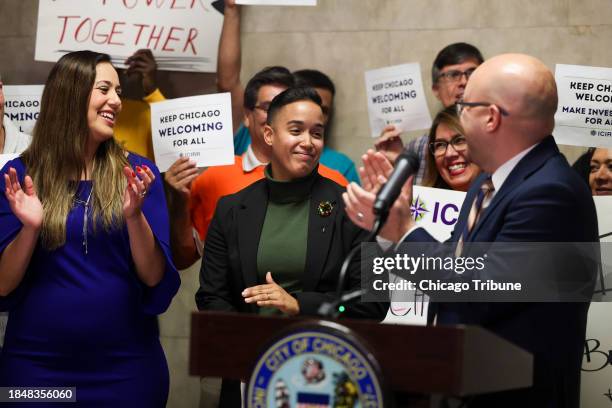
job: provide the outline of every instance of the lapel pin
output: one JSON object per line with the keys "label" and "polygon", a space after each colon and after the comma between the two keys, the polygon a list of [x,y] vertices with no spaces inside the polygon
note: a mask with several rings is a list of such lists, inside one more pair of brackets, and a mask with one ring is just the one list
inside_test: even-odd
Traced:
{"label": "lapel pin", "polygon": [[320,202],[317,208],[317,212],[319,216],[323,217],[327,217],[331,215],[333,210],[333,204],[328,201],[323,201],[321,202]]}

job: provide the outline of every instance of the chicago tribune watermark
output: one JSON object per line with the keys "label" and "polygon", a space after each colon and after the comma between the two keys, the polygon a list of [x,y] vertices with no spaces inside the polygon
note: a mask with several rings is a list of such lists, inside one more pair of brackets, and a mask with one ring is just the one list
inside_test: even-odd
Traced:
{"label": "chicago tribune watermark", "polygon": [[362,288],[364,293],[361,301],[388,301],[399,293],[405,299],[424,294],[435,301],[450,302],[580,302],[612,300],[612,243],[554,243],[497,242],[493,243],[466,243],[458,255],[455,243],[405,243],[384,252],[377,243],[362,244],[361,259]]}

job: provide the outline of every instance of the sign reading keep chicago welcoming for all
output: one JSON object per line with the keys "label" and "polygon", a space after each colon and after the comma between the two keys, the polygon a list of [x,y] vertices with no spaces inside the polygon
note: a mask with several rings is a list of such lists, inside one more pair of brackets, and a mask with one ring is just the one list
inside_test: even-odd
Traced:
{"label": "sign reading keep chicago welcoming for all", "polygon": [[89,0],[85,1],[63,0],[39,0],[39,8],[35,60],[55,62],[67,52],[87,49],[110,54],[115,65],[122,68],[124,60],[137,50],[143,48],[151,49],[156,58],[160,70],[215,72],[219,37],[224,16],[211,5],[211,0]]}
{"label": "sign reading keep chicago welcoming for all", "polygon": [[198,167],[234,164],[234,158],[232,124],[231,99],[229,92],[216,94],[179,98],[151,104],[151,114],[153,145],[156,164],[161,172],[165,172],[179,157],[186,156],[196,161]]}
{"label": "sign reading keep chicago welcoming for all", "polygon": [[5,116],[22,132],[31,135],[36,121],[38,118],[40,110],[40,102],[44,85],[28,85],[16,86],[4,85],[3,89],[5,98],[5,107],[4,105]]}
{"label": "sign reading keep chicago welcoming for all", "polygon": [[384,126],[392,124],[402,132],[429,128],[431,124],[431,117],[424,94],[419,63],[410,63],[367,71],[365,77],[370,127],[372,137],[379,137]]}
{"label": "sign reading keep chicago welcoming for all", "polygon": [[559,104],[555,118],[556,126],[553,134],[557,143],[580,146],[595,146],[612,148],[612,68],[607,68],[557,64],[555,73],[559,97]]}

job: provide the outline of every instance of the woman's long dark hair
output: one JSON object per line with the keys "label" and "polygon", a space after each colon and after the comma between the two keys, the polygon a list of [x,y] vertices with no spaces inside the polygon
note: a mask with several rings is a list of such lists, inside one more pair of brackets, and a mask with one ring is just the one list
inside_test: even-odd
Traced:
{"label": "woman's long dark hair", "polygon": [[[43,204],[44,216],[41,236],[44,247],[48,249],[54,249],[64,245],[66,238],[66,220],[72,206],[78,183],[86,169],[85,151],[90,132],[88,122],[88,114],[89,102],[96,76],[96,66],[101,63],[110,63],[109,55],[88,51],[78,51],[64,55],[53,67],[46,82],[42,97],[40,114],[34,129],[32,142],[30,146],[21,156],[34,182],[38,196]],[[112,137],[99,145],[95,155],[92,176],[94,190],[91,198],[94,218],[101,217],[105,230],[118,225],[123,221],[122,209],[123,195],[126,183],[122,168],[128,163],[123,150]]]}

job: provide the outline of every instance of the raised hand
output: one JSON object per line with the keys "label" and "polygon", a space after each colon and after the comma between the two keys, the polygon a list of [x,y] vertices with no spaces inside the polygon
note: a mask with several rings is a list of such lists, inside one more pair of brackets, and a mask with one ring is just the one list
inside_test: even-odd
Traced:
{"label": "raised hand", "polygon": [[37,230],[41,228],[43,221],[43,207],[36,193],[33,182],[30,176],[25,175],[23,189],[19,182],[16,169],[10,166],[8,174],[4,173],[5,187],[5,195],[11,209],[14,214],[25,227],[31,228]]}
{"label": "raised hand", "polygon": [[261,307],[265,306],[274,307],[289,315],[296,315],[300,312],[298,301],[288,293],[279,285],[272,278],[271,272],[267,272],[266,277],[267,284],[254,286],[246,289],[241,293],[246,303],[255,303]]}
{"label": "raised hand", "polygon": [[375,143],[376,150],[384,154],[389,161],[393,164],[396,160],[398,156],[404,148],[403,142],[400,136],[401,132],[393,125],[387,125],[383,130],[378,138]]}
{"label": "raised hand", "polygon": [[125,62],[128,67],[125,73],[129,76],[136,74],[141,76],[142,80],[142,88],[146,95],[150,94],[157,89],[157,63],[150,49],[140,49],[130,56]]}
{"label": "raised hand", "polygon": [[123,211],[125,218],[128,219],[140,215],[141,211],[142,205],[153,181],[155,180],[155,176],[149,167],[145,165],[141,166],[136,166],[136,173],[128,166],[124,166],[124,174],[127,179],[127,183],[126,190],[124,194]]}

